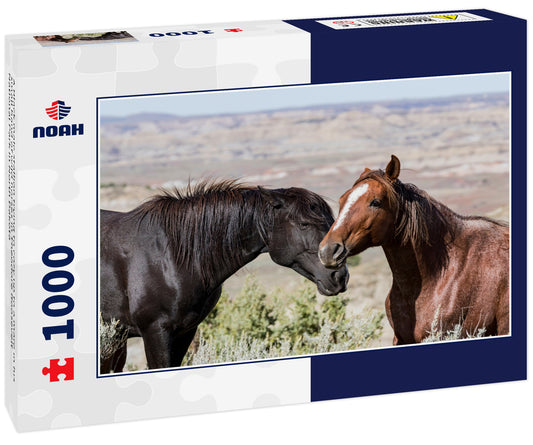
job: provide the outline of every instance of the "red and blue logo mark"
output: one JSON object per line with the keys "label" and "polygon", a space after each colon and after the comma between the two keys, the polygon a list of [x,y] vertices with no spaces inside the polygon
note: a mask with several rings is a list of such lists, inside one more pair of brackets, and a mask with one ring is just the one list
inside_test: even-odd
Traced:
{"label": "red and blue logo mark", "polygon": [[68,116],[69,112],[70,114],[71,107],[65,105],[65,101],[57,100],[52,103],[50,108],[46,108],[46,112],[49,117],[55,120],[60,120]]}
{"label": "red and blue logo mark", "polygon": [[[69,124],[42,126],[33,127],[33,138],[43,138],[69,136],[82,135],[84,134],[84,126],[83,122],[78,124]],[[50,107],[45,108],[47,115],[52,119],[57,121],[65,118],[70,115],[71,107],[66,105],[64,101],[60,100],[55,100]]]}

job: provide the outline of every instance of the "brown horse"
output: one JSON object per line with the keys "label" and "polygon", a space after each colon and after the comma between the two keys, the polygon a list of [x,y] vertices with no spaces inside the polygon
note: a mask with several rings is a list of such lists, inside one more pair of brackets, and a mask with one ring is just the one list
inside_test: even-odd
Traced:
{"label": "brown horse", "polygon": [[348,256],[355,255],[372,246],[382,246],[393,275],[393,283],[386,300],[386,312],[394,333],[394,344],[420,343],[428,335],[437,322],[439,331],[446,333],[461,325],[461,336],[482,335],[505,335],[509,333],[509,229],[506,224],[484,217],[459,215],[412,184],[405,184],[398,180],[401,162],[393,154],[385,171],[366,169],[350,189],[341,196],[339,215],[320,245],[319,258],[326,267],[338,267]]}

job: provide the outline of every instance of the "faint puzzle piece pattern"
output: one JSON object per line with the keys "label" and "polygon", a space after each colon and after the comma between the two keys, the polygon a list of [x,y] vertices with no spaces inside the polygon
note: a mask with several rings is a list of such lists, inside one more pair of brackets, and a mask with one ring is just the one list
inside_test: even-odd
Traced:
{"label": "faint puzzle piece pattern", "polygon": [[122,421],[145,418],[153,418],[212,412],[217,410],[217,402],[211,394],[204,394],[196,400],[185,400],[180,393],[180,388],[189,375],[194,374],[200,375],[207,379],[214,377],[216,373],[213,368],[204,368],[202,369],[183,369],[175,371],[157,372],[149,375],[145,374],[113,377],[119,386],[131,384],[131,382],[149,380],[152,393],[151,399],[145,405],[134,405],[130,403],[122,403],[118,405],[115,414],[115,421]]}
{"label": "faint puzzle piece pattern", "polygon": [[289,60],[278,63],[276,67],[276,70],[280,78],[283,79],[283,82],[290,85],[302,83],[302,73],[305,73],[309,64],[309,60],[303,59],[300,60],[297,59],[293,60]]}
{"label": "faint puzzle piece pattern", "polygon": [[52,421],[50,425],[51,428],[66,428],[70,427],[81,426],[82,422],[81,418],[77,415],[72,413],[64,413],[55,417]]}
{"label": "faint puzzle piece pattern", "polygon": [[27,209],[19,209],[17,219],[18,226],[25,226],[29,227],[33,229],[40,230],[45,229],[50,223],[52,218],[52,214],[50,209],[47,205],[39,204]]}
{"label": "faint puzzle piece pattern", "polygon": [[222,65],[217,67],[218,83],[218,88],[236,88],[240,86],[244,83],[246,85],[253,85],[254,80],[257,76],[259,71],[258,67],[251,64],[246,64],[234,64]]}
{"label": "faint puzzle piece pattern", "polygon": [[18,58],[15,62],[15,69],[21,77],[40,77],[52,75],[58,70],[58,67],[51,55],[51,50],[47,50],[40,48],[39,49],[27,51],[22,51],[18,53]]}
{"label": "faint puzzle piece pattern", "polygon": [[[53,383],[47,383],[53,391],[53,397],[45,391],[50,397],[52,405],[48,408],[46,413],[42,412],[38,420],[28,414],[29,407],[18,411],[22,429],[46,429],[51,427],[54,421],[61,422],[63,426],[74,426],[78,424],[80,419],[83,425],[114,422],[116,407],[122,403],[129,404],[133,406],[141,406],[149,402],[152,396],[152,390],[149,384],[143,381],[123,382],[120,386],[115,378],[95,378],[96,369],[95,354],[78,354],[75,359],[76,373],[72,381]],[[30,394],[40,389],[47,380],[46,376],[37,377],[37,369],[47,363],[40,360],[22,360],[19,367],[19,376],[21,384],[21,393]],[[94,405],[98,399],[106,402]],[[43,398],[43,394],[37,394],[32,397],[39,397]],[[72,424],[64,424],[68,421],[73,422]]]}
{"label": "faint puzzle piece pattern", "polygon": [[[189,63],[180,53],[182,45],[190,45],[194,43],[181,43],[177,41],[164,41],[153,45],[153,52],[158,62],[156,66],[150,70],[133,72],[117,72],[117,83],[116,90],[118,94],[144,94],[193,90],[198,89],[216,89],[216,77],[215,58],[213,57],[212,65],[206,67],[205,56],[199,68],[194,67],[196,63]],[[189,57],[195,52],[187,51],[183,53]]]}
{"label": "faint puzzle piece pattern", "polygon": [[79,195],[80,189],[80,185],[75,179],[73,174],[64,174],[59,176],[53,187],[53,194],[55,198],[61,201],[70,201],[74,199]]}
{"label": "faint puzzle piece pattern", "polygon": [[273,394],[266,394],[259,396],[253,403],[253,408],[259,408],[275,406],[281,405],[281,401],[279,397]]}
{"label": "faint puzzle piece pattern", "polygon": [[74,269],[76,278],[77,277],[73,291],[77,295],[82,296],[76,300],[76,311],[80,314],[94,314],[93,323],[88,323],[83,326],[83,331],[75,333],[73,350],[77,353],[88,353],[95,352],[96,347],[95,343],[95,339],[97,335],[97,328],[96,299],[97,292],[96,273],[96,267],[94,259],[84,259],[76,262]]}
{"label": "faint puzzle piece pattern", "polygon": [[[19,229],[19,238],[22,242],[18,260],[19,265],[40,262],[40,255],[49,245],[51,239],[69,239],[75,249],[77,260],[95,259],[96,253],[96,232],[95,228],[96,216],[96,165],[88,165],[77,168],[61,171],[55,171],[51,169],[41,169],[23,170],[19,172],[18,206],[22,216],[22,224]],[[23,249],[24,243],[33,248]],[[46,219],[32,219],[32,215]],[[75,233],[83,233],[84,237],[79,237]],[[23,287],[28,283],[22,282]],[[45,238],[42,233],[47,233]],[[26,294],[26,290],[20,290]],[[92,274],[91,279],[96,275]]]}
{"label": "faint puzzle piece pattern", "polygon": [[47,390],[38,389],[25,396],[18,396],[18,415],[27,415],[36,418],[41,418],[47,415],[51,411],[53,403],[52,395]]}
{"label": "faint puzzle piece pattern", "polygon": [[140,43],[136,45],[123,45],[117,48],[117,72],[121,73],[145,71],[154,70],[158,64],[158,59],[153,51],[153,44]]}
{"label": "faint puzzle piece pattern", "polygon": [[191,374],[183,383],[180,389],[181,396],[186,400],[192,401],[197,400],[207,395],[213,396],[216,400],[218,410],[222,411],[227,410],[253,407],[257,400],[265,406],[267,402],[279,404],[301,403],[305,401],[309,401],[310,375],[308,375],[309,359],[305,358],[287,361],[273,361],[271,366],[262,366],[252,363],[235,366],[215,367],[215,375],[208,378],[197,373]]}
{"label": "faint puzzle piece pattern", "polygon": [[117,47],[114,45],[97,45],[91,46],[90,45],[82,47],[81,55],[75,66],[77,72],[86,74],[108,72],[113,72],[116,70],[117,62]]}

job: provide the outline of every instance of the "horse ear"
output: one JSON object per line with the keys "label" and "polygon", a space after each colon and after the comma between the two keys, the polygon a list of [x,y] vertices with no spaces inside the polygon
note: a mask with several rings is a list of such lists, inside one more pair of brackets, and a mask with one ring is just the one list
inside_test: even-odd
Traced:
{"label": "horse ear", "polygon": [[273,207],[277,209],[277,208],[281,208],[283,205],[283,201],[275,191],[266,189],[260,186],[256,186],[259,191],[262,197]]}
{"label": "horse ear", "polygon": [[357,181],[355,181],[353,185],[355,185],[359,179],[360,179],[366,174],[372,170],[369,168],[365,168],[364,170],[359,177]]}
{"label": "horse ear", "polygon": [[400,161],[395,155],[391,155],[391,159],[386,168],[385,173],[388,178],[392,181],[395,181],[398,177],[400,173]]}

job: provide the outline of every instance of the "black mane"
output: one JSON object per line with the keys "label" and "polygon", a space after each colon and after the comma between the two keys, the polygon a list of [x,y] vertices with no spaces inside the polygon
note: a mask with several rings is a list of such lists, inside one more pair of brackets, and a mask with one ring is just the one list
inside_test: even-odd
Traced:
{"label": "black mane", "polygon": [[[138,218],[140,223],[145,222],[161,227],[165,232],[177,264],[185,265],[201,274],[200,278],[203,284],[212,282],[219,268],[231,269],[243,264],[244,246],[246,239],[246,230],[257,228],[263,240],[267,241],[274,223],[274,207],[267,202],[259,188],[247,185],[234,180],[208,180],[179,189],[164,190],[129,213],[131,217]],[[324,223],[325,214],[330,225],[333,221],[331,209],[321,197],[307,190],[298,188],[271,190],[287,201],[287,218],[296,220],[302,214],[318,224]]]}

